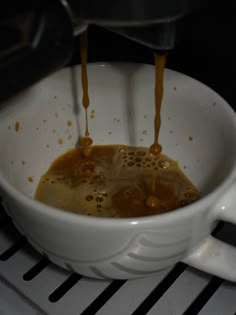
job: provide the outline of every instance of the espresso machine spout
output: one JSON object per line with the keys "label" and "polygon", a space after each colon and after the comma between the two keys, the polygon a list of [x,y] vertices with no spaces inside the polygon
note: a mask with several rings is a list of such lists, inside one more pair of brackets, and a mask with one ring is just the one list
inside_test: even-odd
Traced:
{"label": "espresso machine spout", "polygon": [[9,0],[5,4],[5,9],[0,11],[0,32],[1,36],[0,53],[0,74],[1,82],[0,97],[1,101],[63,67],[70,61],[73,53],[75,37],[86,29],[90,24],[97,25],[112,31],[157,51],[165,52],[174,48],[176,40],[176,23],[184,16],[196,9],[204,6],[212,0],[123,0],[116,1],[104,0],[23,0],[17,2]]}

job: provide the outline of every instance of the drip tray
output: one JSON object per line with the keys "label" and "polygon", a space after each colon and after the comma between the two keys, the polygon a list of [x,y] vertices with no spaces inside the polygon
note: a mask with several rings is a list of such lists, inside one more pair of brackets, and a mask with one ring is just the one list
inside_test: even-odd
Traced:
{"label": "drip tray", "polygon": [[[123,280],[107,281],[89,279],[74,273],[68,272],[58,267],[35,251],[27,242],[25,238],[17,232],[10,219],[1,207],[0,216],[0,314],[9,315],[37,315],[41,314],[56,315],[76,315],[80,314],[87,315],[97,314],[106,315],[156,314],[165,315],[236,315],[236,284],[230,283],[219,278],[198,271],[182,263],[177,264],[173,268],[145,278],[134,280]],[[219,225],[215,232],[217,237],[234,245],[232,239],[236,231],[234,226],[225,223]]]}

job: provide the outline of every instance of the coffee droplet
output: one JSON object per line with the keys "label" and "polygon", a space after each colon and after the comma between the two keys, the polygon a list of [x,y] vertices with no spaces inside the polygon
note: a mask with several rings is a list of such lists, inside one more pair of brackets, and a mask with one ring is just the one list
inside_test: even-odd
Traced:
{"label": "coffee droplet", "polygon": [[152,146],[151,144],[150,151],[153,155],[159,155],[161,153],[162,149],[161,145],[159,144],[153,144]]}
{"label": "coffee droplet", "polygon": [[18,120],[15,124],[15,131],[18,132],[20,128],[20,124]]}
{"label": "coffee droplet", "polygon": [[157,197],[153,195],[149,195],[147,199],[146,198],[146,203],[147,207],[154,209],[156,209],[160,207],[160,203]]}
{"label": "coffee droplet", "polygon": [[79,140],[79,144],[84,147],[90,146],[92,145],[93,141],[90,137],[81,137]]}
{"label": "coffee droplet", "polygon": [[91,155],[92,149],[93,140],[89,137],[80,137],[79,142],[79,143],[83,148],[82,152],[84,157],[89,157]]}
{"label": "coffee droplet", "polygon": [[88,147],[83,149],[83,154],[85,157],[89,157],[91,155],[92,149],[91,147]]}

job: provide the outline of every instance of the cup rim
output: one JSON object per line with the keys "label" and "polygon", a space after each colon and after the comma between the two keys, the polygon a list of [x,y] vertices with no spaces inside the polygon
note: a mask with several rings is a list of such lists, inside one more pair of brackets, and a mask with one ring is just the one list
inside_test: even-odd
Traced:
{"label": "cup rim", "polygon": [[[6,195],[11,196],[14,200],[19,202],[23,205],[33,209],[43,215],[69,223],[72,222],[81,225],[89,225],[115,227],[124,227],[134,225],[146,224],[155,221],[159,224],[172,222],[174,217],[175,222],[182,220],[186,215],[191,216],[199,207],[199,211],[204,211],[210,204],[213,199],[216,202],[222,194],[236,179],[236,158],[231,173],[226,179],[225,179],[212,191],[192,204],[164,213],[139,217],[118,218],[89,216],[65,211],[65,210],[47,205],[31,197],[25,195],[8,182],[8,181],[0,169],[0,183]],[[231,119],[236,131],[236,114],[232,107],[215,91],[203,83],[187,75],[175,70],[169,69],[174,72],[178,73],[185,77],[194,81],[198,84],[211,91],[217,98],[220,102],[220,106],[224,108],[228,117],[232,117]],[[113,64],[118,64],[118,62],[107,63],[97,62],[90,65],[98,65],[109,66]],[[122,64],[134,65],[135,63],[119,63]],[[146,66],[152,66],[151,64]]]}

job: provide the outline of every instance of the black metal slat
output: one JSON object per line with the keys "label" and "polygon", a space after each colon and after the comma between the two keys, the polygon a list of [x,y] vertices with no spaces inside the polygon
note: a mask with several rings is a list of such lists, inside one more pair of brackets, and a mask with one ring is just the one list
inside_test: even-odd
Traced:
{"label": "black metal slat", "polygon": [[2,199],[0,196],[0,229],[4,227],[10,223],[11,222],[11,218],[7,215],[4,209],[4,206],[2,204]]}
{"label": "black metal slat", "polygon": [[203,290],[192,303],[184,313],[183,315],[197,315],[218,289],[220,287],[224,280],[220,278],[214,276]]}
{"label": "black metal slat", "polygon": [[82,315],[91,315],[96,314],[96,313],[112,296],[123,286],[126,281],[127,280],[115,280],[88,306],[81,314]]}
{"label": "black metal slat", "polygon": [[14,243],[11,247],[6,250],[1,254],[0,255],[0,260],[2,261],[6,261],[10,258],[27,243],[27,242],[25,237],[21,237],[19,240]]}
{"label": "black metal slat", "polygon": [[223,221],[219,221],[215,228],[212,232],[211,235],[215,237],[218,236],[216,235],[220,233],[220,232],[223,228],[225,224],[225,222]]}
{"label": "black metal slat", "polygon": [[132,314],[133,315],[138,315],[143,314],[141,315],[147,314],[147,313],[158,301],[168,289],[176,280],[185,270],[188,266],[182,263],[178,263],[170,272],[154,289],[145,299]]}
{"label": "black metal slat", "polygon": [[5,227],[9,224],[11,223],[11,218],[8,216],[3,216],[5,217],[1,218],[0,223],[0,229],[4,228]]}
{"label": "black metal slat", "polygon": [[49,301],[53,303],[57,302],[58,301],[74,286],[82,277],[82,276],[76,273],[73,273],[59,286],[49,295]]}
{"label": "black metal slat", "polygon": [[41,272],[50,264],[50,262],[47,258],[43,258],[38,262],[30,269],[23,275],[23,279],[26,281],[31,281],[33,279]]}

